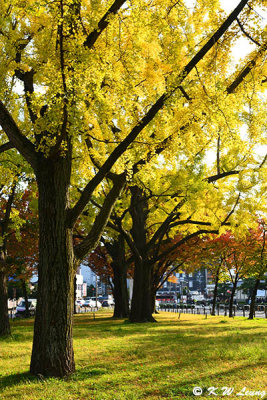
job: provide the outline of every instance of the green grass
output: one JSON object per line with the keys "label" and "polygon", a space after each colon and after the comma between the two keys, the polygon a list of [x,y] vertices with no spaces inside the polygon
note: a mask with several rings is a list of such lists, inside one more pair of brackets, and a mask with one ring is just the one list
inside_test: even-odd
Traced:
{"label": "green grass", "polygon": [[[33,320],[12,321],[12,338],[0,339],[0,400],[18,399],[22,400],[60,400],[90,400],[183,399],[191,399],[216,398],[215,396],[207,396],[207,388],[212,386],[220,388],[225,386],[234,388],[235,394],[244,387],[252,391],[264,389],[267,393],[266,343],[267,321],[262,319],[251,321],[241,318],[207,317],[196,315],[182,314],[180,320],[173,313],[161,313],[157,318],[159,323],[130,324],[120,320],[110,320],[111,314],[101,312],[94,321],[91,315],[75,315],[74,344],[76,364],[76,373],[66,380],[50,379],[41,380],[31,376],[28,372],[31,352]],[[229,399],[260,399],[260,395],[252,396],[238,396],[234,395],[223,397]],[[195,397],[191,392],[196,385],[204,389],[204,395]],[[220,389],[217,397],[222,398]]]}

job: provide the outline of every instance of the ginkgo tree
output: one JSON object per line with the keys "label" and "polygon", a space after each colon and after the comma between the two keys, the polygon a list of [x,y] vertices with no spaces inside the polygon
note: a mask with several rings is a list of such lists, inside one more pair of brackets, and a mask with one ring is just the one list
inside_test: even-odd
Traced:
{"label": "ginkgo tree", "polygon": [[255,311],[255,306],[257,294],[261,281],[266,277],[267,269],[267,249],[266,245],[267,227],[264,219],[259,219],[258,224],[256,228],[250,230],[248,238],[248,242],[249,262],[251,264],[251,268],[249,276],[255,278],[255,283],[251,295],[250,311],[249,315],[249,319],[253,319]]}
{"label": "ginkgo tree", "polygon": [[[257,162],[252,152],[261,135],[255,120],[263,121],[263,110],[258,97],[251,94],[262,90],[264,71],[264,33],[256,31],[260,49],[251,55],[246,71],[237,72],[238,83],[243,83],[253,69],[255,73],[238,95],[227,95],[227,75],[231,61],[231,47],[244,29],[249,38],[254,35],[256,15],[252,8],[266,3],[258,0],[242,0],[227,18],[220,9],[219,1],[198,1],[192,11],[182,2],[156,0],[149,2],[116,0],[112,3],[77,0],[6,2],[0,0],[1,15],[0,124],[9,141],[3,145],[8,152],[13,146],[32,167],[37,180],[39,195],[39,228],[40,236],[38,282],[38,297],[30,372],[47,376],[64,376],[73,372],[75,368],[72,340],[73,283],[76,266],[98,243],[115,203],[133,172],[156,155],[163,147],[167,158],[176,152],[183,141],[184,127],[189,127],[186,145],[190,148],[197,142],[204,145],[216,137],[223,166],[219,173],[221,177],[240,173],[235,166],[253,165]],[[100,190],[105,177],[113,183],[99,212],[91,219],[91,225],[85,240],[73,246],[73,228],[93,195]],[[244,123],[250,125],[250,141],[240,139],[239,130]],[[251,155],[249,160],[241,158],[249,148]],[[244,108],[247,103],[253,107],[254,115]],[[75,191],[78,183],[80,191]],[[243,186],[247,183],[244,176]]]}

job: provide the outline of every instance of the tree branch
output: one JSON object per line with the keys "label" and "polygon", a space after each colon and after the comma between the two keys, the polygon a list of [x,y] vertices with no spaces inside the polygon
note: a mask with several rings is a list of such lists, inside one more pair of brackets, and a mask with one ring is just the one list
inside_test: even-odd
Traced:
{"label": "tree branch", "polygon": [[188,219],[185,220],[179,221],[178,221],[171,224],[170,223],[170,228],[172,228],[179,225],[189,224],[198,225],[207,226],[211,226],[212,224],[210,222],[200,221]]}
{"label": "tree branch", "polygon": [[[127,149],[147,125],[151,122],[158,112],[165,105],[167,101],[176,91],[180,89],[181,84],[190,72],[222,36],[230,26],[248,2],[248,0],[241,0],[239,4],[215,33],[203,47],[198,52],[184,68],[177,78],[177,85],[172,89],[166,92],[154,103],[146,114],[118,146],[114,149],[93,179],[87,184],[80,198],[74,207],[69,212],[70,227],[73,227],[77,219],[87,204],[94,190],[107,174],[118,159]],[[116,4],[121,4],[122,0],[120,1],[115,1]]]}
{"label": "tree branch", "polygon": [[[179,247],[186,242],[194,237],[198,236],[202,234],[207,234],[211,233],[218,234],[219,230],[218,229],[214,230],[207,230],[203,229],[192,233],[188,235],[182,239],[177,243],[174,245],[169,249],[159,255],[150,262],[154,262],[154,263],[165,257],[165,256],[169,254],[174,250]],[[227,225],[227,222],[235,210],[240,198],[240,192],[235,203],[232,209],[221,224],[221,226],[223,226]]]}
{"label": "tree branch", "polygon": [[160,226],[155,233],[149,242],[146,247],[146,251],[148,252],[155,244],[158,239],[159,241],[159,245],[161,240],[164,236],[170,225],[173,220],[174,216],[176,216],[176,218],[179,218],[179,214],[177,214],[177,211],[185,204],[186,200],[184,197],[174,208],[170,214]]}
{"label": "tree branch", "polygon": [[114,183],[112,188],[108,194],[106,198],[100,211],[95,219],[95,221],[89,233],[82,242],[75,247],[75,255],[80,261],[90,250],[94,249],[99,240],[104,229],[108,222],[109,218],[114,206],[116,201],[121,194],[126,182],[125,174],[121,174]]}
{"label": "tree branch", "polygon": [[210,230],[202,229],[186,236],[170,248],[165,251],[157,256],[157,257],[152,259],[150,262],[152,264],[160,260],[185,243],[189,240],[193,238],[202,234],[207,234],[211,233],[218,234],[219,232],[219,230],[218,229],[214,230]]}
{"label": "tree branch", "polygon": [[128,231],[124,230],[121,225],[119,229],[119,230],[121,234],[122,234],[126,241],[133,254],[133,256],[139,260],[143,259],[142,258],[138,249],[131,237]]}
{"label": "tree branch", "polygon": [[84,46],[90,49],[93,47],[98,38],[108,25],[110,22],[110,18],[115,15],[126,1],[127,0],[115,0],[111,7],[109,9],[104,15],[99,22],[96,29],[95,29],[89,34],[84,43]]}
{"label": "tree branch", "polygon": [[174,272],[183,265],[185,261],[182,261],[181,263],[174,267],[169,271],[168,272],[166,276],[163,280],[163,281],[160,282],[160,285],[158,285],[158,290],[161,286],[162,288],[162,286],[173,273]]}
{"label": "tree branch", "polygon": [[255,44],[260,47],[261,47],[261,44],[252,38],[245,30],[243,26],[238,18],[236,18],[236,19],[241,30],[245,35],[247,37]]}
{"label": "tree branch", "polygon": [[3,246],[4,250],[6,250],[7,240],[7,233],[10,221],[12,206],[14,200],[16,188],[16,182],[14,182],[12,186],[11,192],[8,197],[6,208],[3,221],[1,221],[1,228],[3,239]]}
{"label": "tree branch", "polygon": [[228,94],[230,94],[234,92],[235,90],[242,82],[255,66],[258,58],[267,50],[267,43],[264,43],[259,50],[253,59],[246,64],[246,65],[238,75],[232,84],[228,86],[226,90]]}
{"label": "tree branch", "polygon": [[8,137],[10,141],[13,145],[22,155],[30,164],[35,170],[37,166],[37,153],[35,152],[35,148],[32,142],[23,135],[17,125],[13,118],[0,99],[0,124],[2,128]]}
{"label": "tree branch", "polygon": [[262,168],[265,163],[267,160],[267,154],[266,154],[263,160],[259,166],[258,169]]}
{"label": "tree branch", "polygon": [[222,172],[224,173],[217,174],[204,179],[208,181],[208,183],[211,183],[228,176],[232,175],[236,175],[240,173],[240,171],[237,171],[233,170],[235,171]]}
{"label": "tree branch", "polygon": [[23,72],[19,71],[21,70],[16,70],[15,72],[15,76],[23,82],[24,86],[24,90],[27,107],[30,117],[31,121],[34,125],[37,119],[37,114],[32,110],[32,106],[31,95],[33,94],[34,90],[33,79],[34,73],[35,73],[33,69],[31,71]]}
{"label": "tree branch", "polygon": [[7,142],[9,143],[6,143],[0,146],[0,154],[4,152],[14,148],[14,146],[11,142]]}
{"label": "tree branch", "polygon": [[226,225],[226,224],[230,217],[234,212],[239,202],[241,194],[239,193],[236,201],[233,208],[222,223],[223,226]]}

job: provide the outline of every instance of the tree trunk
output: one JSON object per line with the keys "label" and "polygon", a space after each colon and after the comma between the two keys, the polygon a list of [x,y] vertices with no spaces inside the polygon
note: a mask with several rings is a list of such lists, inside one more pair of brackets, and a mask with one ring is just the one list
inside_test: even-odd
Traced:
{"label": "tree trunk", "polygon": [[220,268],[218,268],[216,272],[215,284],[213,296],[212,310],[211,315],[215,316],[216,314],[216,304],[218,289],[219,276],[220,272]]}
{"label": "tree trunk", "polygon": [[238,275],[237,273],[234,281],[232,290],[229,304],[229,317],[233,317],[233,310],[234,296],[236,291],[238,279]]}
{"label": "tree trunk", "polygon": [[255,306],[256,299],[257,293],[258,288],[260,283],[260,279],[256,279],[255,284],[252,291],[251,298],[250,308],[249,317],[248,319],[252,319],[254,318]]}
{"label": "tree trunk", "polygon": [[153,312],[151,299],[152,295],[151,279],[152,273],[152,266],[148,265],[141,262],[136,262],[135,265],[134,278],[133,295],[131,304],[130,319],[131,322],[156,322],[152,314]]}
{"label": "tree trunk", "polygon": [[148,256],[146,248],[147,223],[148,209],[147,199],[142,190],[138,186],[130,187],[131,193],[131,201],[130,212],[132,220],[131,234],[134,242],[134,258],[135,264],[133,294],[131,303],[130,320],[132,322],[156,322],[152,315],[151,295],[152,291],[152,281],[153,265],[149,264],[148,260]]}
{"label": "tree trunk", "polygon": [[38,293],[31,364],[30,369],[31,373],[46,376],[62,377],[71,374],[75,369],[72,336],[73,298],[73,284],[76,267],[74,259],[72,236],[72,231],[67,227],[66,213],[68,206],[68,188],[70,180],[70,164],[67,164],[67,156],[66,159],[61,158],[54,162],[50,159],[41,161],[38,167],[37,178],[39,193],[39,224],[40,236],[38,276]]}
{"label": "tree trunk", "polygon": [[7,336],[11,334],[9,319],[8,314],[8,304],[7,283],[7,277],[5,273],[0,271],[0,337],[5,336]]}
{"label": "tree trunk", "polygon": [[114,263],[111,264],[113,271],[114,275],[113,282],[113,289],[115,305],[113,317],[116,318],[129,318],[129,299],[127,285],[127,266],[123,265],[119,265]]}
{"label": "tree trunk", "polygon": [[112,259],[111,265],[113,272],[113,292],[115,304],[113,318],[129,318],[129,299],[127,285],[127,272],[128,266],[126,262],[125,251],[125,242],[123,236],[120,234],[117,239],[112,242],[105,242],[104,240],[105,247]]}

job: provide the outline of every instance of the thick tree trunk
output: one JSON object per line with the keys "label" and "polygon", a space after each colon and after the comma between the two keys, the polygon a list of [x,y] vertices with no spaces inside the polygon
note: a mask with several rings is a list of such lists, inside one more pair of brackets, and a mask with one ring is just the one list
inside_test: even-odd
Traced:
{"label": "thick tree trunk", "polygon": [[133,295],[131,303],[130,320],[132,322],[156,322],[152,315],[151,295],[152,291],[152,281],[153,265],[149,264],[148,260],[148,256],[146,248],[147,221],[148,209],[147,199],[142,190],[136,186],[130,187],[131,193],[131,202],[130,211],[132,222],[131,234],[134,242],[134,257],[135,261]]}
{"label": "thick tree trunk", "polygon": [[254,318],[255,306],[256,299],[257,293],[258,288],[260,283],[260,279],[256,279],[255,284],[252,291],[251,298],[250,308],[249,317],[248,319],[252,319]]}
{"label": "thick tree trunk", "polygon": [[218,289],[219,276],[220,272],[220,268],[218,268],[216,272],[215,284],[213,296],[212,310],[211,315],[215,316],[216,314],[216,304]]}
{"label": "thick tree trunk", "polygon": [[128,266],[126,262],[125,251],[125,242],[123,236],[120,234],[117,239],[112,242],[105,242],[104,240],[105,247],[112,259],[111,265],[113,272],[113,292],[115,304],[113,318],[128,318],[129,314],[129,298],[127,286],[127,272]]}
{"label": "thick tree trunk", "polygon": [[11,334],[9,319],[8,314],[8,304],[7,283],[7,277],[5,273],[0,271],[0,337],[3,336],[7,336]]}
{"label": "thick tree trunk", "polygon": [[31,364],[30,371],[34,374],[40,374],[46,376],[56,376],[61,377],[71,374],[75,369],[72,339],[73,295],[73,286],[75,270],[72,237],[72,231],[67,227],[66,214],[68,203],[68,192],[70,169],[65,158],[53,163],[50,159],[40,163],[37,173],[37,180],[39,191],[39,221],[40,237],[38,277],[38,293]]}
{"label": "thick tree trunk", "polygon": [[129,299],[127,285],[127,266],[123,265],[119,265],[114,263],[111,264],[113,271],[114,275],[113,282],[113,289],[115,305],[113,317],[116,318],[129,318]]}
{"label": "thick tree trunk", "polygon": [[152,271],[152,267],[141,262],[136,262],[135,265],[134,278],[133,295],[131,304],[130,319],[131,322],[156,322],[152,314],[153,312],[151,299],[152,295],[151,279]]}
{"label": "thick tree trunk", "polygon": [[229,317],[233,317],[233,310],[234,296],[236,291],[238,279],[238,275],[236,275],[233,285],[233,286],[230,299],[229,306]]}

